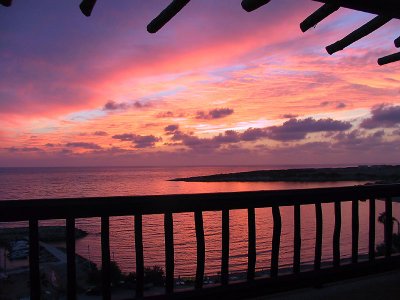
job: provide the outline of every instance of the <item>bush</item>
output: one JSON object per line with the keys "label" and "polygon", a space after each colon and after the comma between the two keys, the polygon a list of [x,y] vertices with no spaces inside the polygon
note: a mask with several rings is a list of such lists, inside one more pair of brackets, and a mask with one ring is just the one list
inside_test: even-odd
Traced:
{"label": "bush", "polygon": [[[122,272],[116,262],[112,261],[110,263],[110,280],[112,285],[115,286],[119,285],[119,282],[123,279],[123,275]],[[87,282],[89,283],[97,286],[101,284],[101,280],[102,276],[101,274],[102,272],[101,268],[99,271],[95,265],[88,273]]]}
{"label": "bush", "polygon": [[163,286],[164,284],[164,276],[163,278],[164,273],[163,268],[159,266],[154,266],[152,267],[145,267],[144,270],[144,278],[145,284],[151,283],[155,285],[156,286]]}

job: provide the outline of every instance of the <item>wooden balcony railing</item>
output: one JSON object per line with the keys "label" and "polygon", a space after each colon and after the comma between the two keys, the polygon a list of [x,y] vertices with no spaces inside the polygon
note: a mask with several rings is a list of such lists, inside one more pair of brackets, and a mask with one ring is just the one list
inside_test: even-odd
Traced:
{"label": "wooden balcony railing", "polygon": [[[142,298],[144,294],[144,268],[142,216],[148,214],[164,214],[165,250],[165,295],[159,297],[172,298],[219,298],[223,296],[234,298],[288,288],[319,283],[400,267],[399,257],[391,254],[393,229],[392,214],[392,197],[400,197],[400,184],[295,190],[173,195],[58,199],[45,199],[0,201],[0,222],[29,221],[29,259],[31,299],[40,299],[39,240],[38,229],[38,220],[59,219],[66,219],[67,271],[67,299],[77,299],[75,256],[75,218],[101,217],[102,285],[103,299],[111,299],[110,282],[110,257],[109,220],[110,216],[134,216],[136,264],[136,298]],[[174,256],[173,221],[174,213],[193,212],[194,216],[197,247],[197,263],[194,291],[174,292]],[[247,278],[245,282],[229,283],[229,257],[230,231],[229,216],[232,209],[248,209],[248,259]],[[222,211],[222,244],[221,285],[209,288],[203,288],[205,260],[205,242],[203,220],[203,211]],[[273,229],[270,277],[255,279],[256,245],[256,233],[255,208],[272,207]],[[301,219],[300,207],[307,204],[315,204],[316,228],[314,270],[300,272],[301,244],[302,239],[300,227]],[[280,210],[284,206],[294,206],[294,241],[293,274],[278,275],[281,232],[282,225]],[[322,240],[322,203],[334,203],[333,268],[321,268]],[[340,243],[341,221],[341,202],[352,201],[352,253],[351,264],[341,265]],[[369,199],[369,255],[368,261],[359,262],[358,244],[359,238],[359,200]],[[386,221],[384,225],[385,257],[375,258],[375,199],[384,199],[385,203]]]}

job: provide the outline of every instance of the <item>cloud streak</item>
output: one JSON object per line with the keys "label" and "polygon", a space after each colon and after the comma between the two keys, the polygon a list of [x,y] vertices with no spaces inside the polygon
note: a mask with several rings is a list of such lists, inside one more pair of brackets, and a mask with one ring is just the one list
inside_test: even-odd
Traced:
{"label": "cloud streak", "polygon": [[113,139],[116,139],[122,141],[127,141],[132,142],[135,148],[151,148],[155,146],[155,143],[161,141],[162,139],[153,135],[139,135],[131,133],[126,133],[124,134],[120,134],[112,136]]}

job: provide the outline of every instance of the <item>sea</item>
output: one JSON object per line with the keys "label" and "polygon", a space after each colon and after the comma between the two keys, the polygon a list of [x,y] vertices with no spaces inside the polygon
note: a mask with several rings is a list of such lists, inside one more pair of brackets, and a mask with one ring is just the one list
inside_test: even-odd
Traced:
{"label": "sea", "polygon": [[[193,182],[171,181],[171,179],[195,176],[248,171],[295,168],[291,166],[186,166],[184,167],[76,167],[32,168],[0,168],[0,200],[42,199],[47,198],[51,199],[100,196],[144,195],[207,193],[246,191],[315,188],[359,185],[366,182],[225,182]],[[174,218],[175,276],[190,277],[195,276],[196,264],[196,243],[193,213],[176,213]],[[116,262],[124,273],[135,272],[134,216],[130,217],[110,217],[110,237],[111,259]],[[233,273],[245,272],[247,267],[247,210],[233,210],[230,214],[230,251],[229,270]],[[145,215],[143,219],[144,254],[145,266],[151,267],[156,265],[163,267],[165,262],[163,220],[163,215]],[[220,272],[221,262],[221,212],[203,212],[204,220],[206,251],[205,275],[216,276]],[[272,235],[272,213],[270,208],[256,209],[257,262],[256,271],[268,270],[270,266]],[[77,253],[101,266],[100,225],[100,218],[86,218],[76,220],[76,226],[89,234],[85,237],[77,240],[76,247]],[[312,265],[314,257],[315,237],[315,206],[304,204],[301,208],[301,233],[302,237],[301,252],[301,262],[304,269]],[[293,207],[281,207],[282,230],[279,264],[282,271],[289,269],[293,261]],[[325,266],[332,264],[332,249],[334,222],[334,204],[323,204],[323,236],[322,259]],[[351,202],[342,203],[341,254],[343,259],[351,257]],[[359,206],[360,214],[360,229],[359,252],[362,257],[368,250],[368,201],[361,201]],[[22,261],[10,261],[4,256],[0,254],[0,269],[5,262],[10,269],[21,267]],[[383,243],[383,225],[376,222],[376,244]],[[65,220],[40,221],[40,226],[65,225]],[[12,223],[0,223],[0,228],[28,226],[26,222],[14,222]],[[396,218],[400,218],[400,204],[393,203],[393,213]],[[377,217],[384,209],[384,203],[377,200]],[[56,243],[53,245],[63,247],[65,243]],[[295,166],[298,168],[323,166]]]}

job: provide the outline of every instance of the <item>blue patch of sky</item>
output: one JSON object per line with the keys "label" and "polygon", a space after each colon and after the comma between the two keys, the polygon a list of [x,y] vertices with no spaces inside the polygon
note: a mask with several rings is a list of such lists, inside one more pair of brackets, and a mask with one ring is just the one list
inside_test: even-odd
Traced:
{"label": "blue patch of sky", "polygon": [[70,114],[65,117],[65,120],[76,122],[83,122],[101,117],[105,116],[106,114],[106,112],[101,109],[95,109],[93,110],[88,110],[76,112]]}
{"label": "blue patch of sky", "polygon": [[210,71],[206,72],[209,78],[207,80],[203,80],[197,81],[202,84],[216,83],[224,81],[229,78],[232,77],[232,73],[239,71],[246,70],[252,68],[252,66],[241,64],[237,64],[239,65],[233,65],[222,67],[215,68]]}
{"label": "blue patch of sky", "polygon": [[181,92],[186,90],[188,88],[184,86],[176,86],[176,87],[158,92],[150,94],[135,100],[127,102],[128,105],[136,102],[140,102],[141,104],[145,104],[151,102],[153,102],[157,100],[162,101],[163,97],[168,97],[176,95]]}

